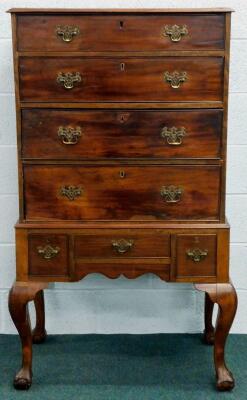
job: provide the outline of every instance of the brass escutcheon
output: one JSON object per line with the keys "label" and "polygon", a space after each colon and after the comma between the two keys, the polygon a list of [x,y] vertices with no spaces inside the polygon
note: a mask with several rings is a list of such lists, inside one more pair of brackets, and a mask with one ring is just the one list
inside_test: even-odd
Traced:
{"label": "brass escutcheon", "polygon": [[170,145],[172,145],[177,146],[182,144],[184,136],[186,135],[186,129],[183,127],[179,128],[173,127],[169,128],[164,126],[160,134],[162,138],[166,139],[167,143]]}
{"label": "brass escutcheon", "polygon": [[58,136],[61,140],[63,144],[68,145],[73,145],[78,143],[79,138],[81,135],[81,129],[80,127],[76,127],[74,128],[69,126],[67,127],[60,126],[58,129]]}
{"label": "brass escutcheon", "polygon": [[195,249],[190,249],[186,250],[186,252],[187,256],[195,262],[199,262],[203,260],[208,254],[208,249],[202,250],[198,248],[193,248]]}
{"label": "brass escutcheon", "polygon": [[79,35],[80,31],[78,26],[63,25],[65,26],[58,25],[56,28],[56,32],[57,36],[61,38],[63,41],[67,43],[72,41],[73,37]]}
{"label": "brass escutcheon", "polygon": [[134,241],[135,240],[129,239],[121,239],[117,240],[112,240],[112,246],[119,254],[123,254],[125,253],[133,247]]}
{"label": "brass escutcheon", "polygon": [[69,185],[71,186],[62,186],[60,189],[60,193],[61,195],[66,197],[71,201],[75,200],[75,198],[83,195],[83,189],[80,187]]}
{"label": "brass escutcheon", "polygon": [[165,202],[170,203],[176,203],[180,201],[183,192],[183,188],[172,185],[168,186],[163,186],[161,189],[160,193],[163,198],[164,198]]}
{"label": "brass escutcheon", "polygon": [[82,81],[82,78],[79,72],[74,72],[76,73],[71,72],[63,73],[64,72],[59,72],[56,79],[58,83],[62,85],[65,89],[70,89],[74,88],[74,84]]}
{"label": "brass escutcheon", "polygon": [[37,251],[40,256],[46,260],[49,260],[57,256],[60,251],[60,248],[56,246],[57,247],[53,247],[49,244],[48,244],[44,246],[45,247],[39,246],[37,247]]}
{"label": "brass escutcheon", "polygon": [[175,25],[165,25],[164,29],[163,30],[163,35],[166,36],[170,37],[170,40],[173,42],[178,42],[181,40],[182,36],[188,35],[188,29],[186,25],[179,25],[173,24]]}
{"label": "brass escutcheon", "polygon": [[181,72],[175,71],[171,73],[167,71],[164,74],[164,78],[165,82],[169,83],[172,88],[176,89],[180,87],[181,83],[186,82],[184,81],[188,80],[188,77],[186,72]]}

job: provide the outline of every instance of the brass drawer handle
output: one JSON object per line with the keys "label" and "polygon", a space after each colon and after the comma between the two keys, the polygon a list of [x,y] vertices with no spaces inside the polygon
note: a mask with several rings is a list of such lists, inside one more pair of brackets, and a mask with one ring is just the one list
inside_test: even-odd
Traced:
{"label": "brass drawer handle", "polygon": [[74,128],[69,126],[67,127],[60,126],[58,129],[58,136],[60,140],[61,138],[62,143],[66,145],[73,145],[77,144],[79,139],[81,136],[81,129],[80,127],[76,127]]}
{"label": "brass drawer handle", "polygon": [[74,88],[74,84],[82,81],[82,78],[79,72],[72,73],[72,72],[65,73],[61,72],[59,72],[57,76],[57,83],[61,84],[65,89],[70,89]]}
{"label": "brass drawer handle", "polygon": [[161,189],[160,193],[163,198],[164,198],[165,202],[170,203],[176,203],[180,201],[183,192],[183,188],[172,185],[168,186],[163,186]]}
{"label": "brass drawer handle", "polygon": [[171,73],[167,71],[164,74],[164,78],[165,82],[169,83],[172,88],[176,89],[180,87],[181,83],[186,82],[184,81],[188,80],[188,77],[186,72],[181,72],[175,71]]}
{"label": "brass drawer handle", "polygon": [[127,239],[121,239],[117,240],[113,240],[112,242],[112,246],[119,254],[123,254],[125,253],[133,247],[134,241],[130,239],[126,240]]}
{"label": "brass drawer handle", "polygon": [[198,248],[193,248],[195,249],[188,249],[186,252],[187,256],[195,262],[199,262],[206,258],[207,254],[208,256],[208,249],[202,250]]}
{"label": "brass drawer handle", "polygon": [[46,260],[49,260],[55,257],[59,254],[60,250],[60,248],[58,247],[53,247],[49,244],[48,244],[44,246],[45,247],[39,246],[37,247],[37,251],[40,256]]}
{"label": "brass drawer handle", "polygon": [[186,129],[183,127],[179,128],[173,127],[169,128],[164,126],[160,134],[162,138],[166,139],[167,143],[170,145],[177,146],[182,144],[184,136],[186,135]]}
{"label": "brass drawer handle", "polygon": [[60,193],[61,195],[66,197],[71,201],[75,200],[75,198],[83,195],[83,189],[80,187],[74,186],[70,185],[72,186],[62,186],[60,190]]}
{"label": "brass drawer handle", "polygon": [[79,35],[80,31],[78,26],[63,25],[65,26],[58,25],[56,28],[56,32],[57,36],[61,38],[64,42],[68,42],[67,43],[72,41],[73,37]]}
{"label": "brass drawer handle", "polygon": [[163,32],[163,35],[166,36],[170,37],[170,40],[173,42],[178,42],[181,40],[182,36],[188,35],[188,29],[186,25],[178,25],[174,24],[176,25],[165,25]]}

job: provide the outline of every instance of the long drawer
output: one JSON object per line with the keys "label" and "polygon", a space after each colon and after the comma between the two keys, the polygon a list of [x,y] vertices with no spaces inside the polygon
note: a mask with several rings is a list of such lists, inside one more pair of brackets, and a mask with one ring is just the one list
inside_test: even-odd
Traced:
{"label": "long drawer", "polygon": [[131,15],[127,14],[107,15],[68,15],[22,15],[17,17],[17,33],[18,41],[17,45],[19,51],[148,51],[206,49],[224,49],[224,41],[225,22],[223,14],[185,15],[176,13],[167,15]]}
{"label": "long drawer", "polygon": [[220,158],[220,150],[223,112],[221,110],[143,111],[128,110],[122,111],[107,110],[101,111],[75,110],[28,109],[22,111],[22,157],[27,158],[52,159],[82,159],[105,158],[140,158],[144,157],[153,158]]}
{"label": "long drawer", "polygon": [[26,217],[29,220],[152,220],[218,220],[219,216],[220,167],[216,166],[122,166],[81,166],[75,165],[71,166],[65,165],[28,165],[24,166],[25,207]]}
{"label": "long drawer", "polygon": [[222,57],[177,57],[129,58],[124,56],[120,58],[110,58],[58,57],[21,57],[19,62],[20,80],[20,97],[21,101],[45,102],[107,102],[111,101],[122,102],[147,102],[208,101],[223,101],[223,67],[224,63]]}

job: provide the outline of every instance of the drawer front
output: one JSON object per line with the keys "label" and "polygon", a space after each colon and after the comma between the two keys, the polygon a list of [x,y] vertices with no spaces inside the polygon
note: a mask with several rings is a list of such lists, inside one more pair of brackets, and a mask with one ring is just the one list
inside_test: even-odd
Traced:
{"label": "drawer front", "polygon": [[187,277],[217,277],[217,234],[193,235],[183,234],[179,234],[176,238],[176,248],[177,254],[176,271],[176,275],[177,279]]}
{"label": "drawer front", "polygon": [[43,235],[41,234],[32,234],[28,236],[28,245],[29,253],[28,257],[29,261],[29,275],[50,276],[67,276],[69,273],[69,261],[68,254],[69,256],[68,245],[68,239],[67,235],[63,235],[51,234],[48,233]]}
{"label": "drawer front", "polygon": [[222,101],[223,91],[223,57],[180,57],[130,58],[126,57],[116,58],[42,57],[21,57],[19,66],[20,74],[20,97],[22,101],[53,102],[105,102],[110,101],[127,102],[134,102],[147,101],[152,102],[185,101]]}
{"label": "drawer front", "polygon": [[74,237],[74,252],[75,258],[91,257],[96,258],[108,258],[151,257],[166,257],[170,256],[170,235],[164,234],[158,231],[142,230],[137,231],[137,230],[126,229],[124,230],[115,230],[100,232],[89,235],[78,235]]}
{"label": "drawer front", "polygon": [[178,14],[172,15],[137,15],[117,15],[86,15],[56,15],[52,16],[44,15],[18,16],[17,23],[18,51],[142,51],[182,50],[199,49],[224,49],[224,41],[225,22],[223,14],[187,15]]}
{"label": "drawer front", "polygon": [[89,166],[85,167],[61,165],[57,166],[25,165],[24,170],[25,202],[26,218],[30,220],[105,220],[151,220],[155,219],[194,220],[204,219],[209,220],[218,220],[219,210],[220,167],[214,166],[151,166]]}
{"label": "drawer front", "polygon": [[52,110],[30,109],[22,111],[22,157],[27,158],[54,159],[76,159],[145,157],[154,158],[219,158],[222,126],[222,111],[218,110],[162,111],[137,111],[131,110],[117,111]]}

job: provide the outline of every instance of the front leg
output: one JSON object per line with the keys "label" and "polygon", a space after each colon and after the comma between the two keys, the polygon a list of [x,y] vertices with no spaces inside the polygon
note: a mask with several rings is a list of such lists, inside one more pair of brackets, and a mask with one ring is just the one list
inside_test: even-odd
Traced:
{"label": "front leg", "polygon": [[205,296],[204,315],[204,322],[205,326],[203,338],[204,342],[209,345],[213,345],[214,343],[215,331],[214,327],[212,323],[213,310],[214,304],[211,300],[210,297],[206,291]]}
{"label": "front leg", "polygon": [[235,289],[231,283],[220,283],[216,284],[197,284],[195,288],[207,292],[212,302],[218,304],[219,308],[215,331],[214,356],[215,367],[217,382],[217,389],[221,391],[231,390],[234,386],[234,379],[232,373],[228,369],[225,362],[225,345],[237,308],[237,295]]}
{"label": "front leg", "polygon": [[36,313],[36,323],[35,327],[32,332],[32,340],[34,344],[38,344],[44,342],[46,338],[47,334],[45,328],[45,312],[44,297],[44,293],[42,289],[41,291],[37,292],[36,297],[35,295],[34,301]]}
{"label": "front leg", "polygon": [[17,374],[14,380],[14,388],[22,390],[27,390],[31,386],[32,380],[32,336],[30,320],[28,308],[28,302],[34,300],[37,293],[48,285],[40,283],[28,283],[16,282],[12,287],[9,294],[9,310],[13,321],[18,331],[20,338],[22,346],[22,366],[20,370]]}

